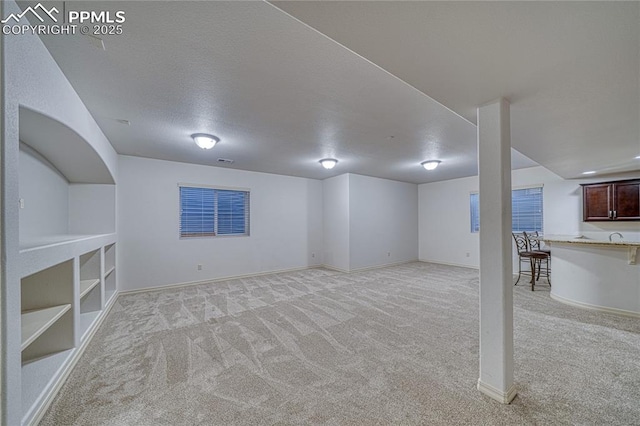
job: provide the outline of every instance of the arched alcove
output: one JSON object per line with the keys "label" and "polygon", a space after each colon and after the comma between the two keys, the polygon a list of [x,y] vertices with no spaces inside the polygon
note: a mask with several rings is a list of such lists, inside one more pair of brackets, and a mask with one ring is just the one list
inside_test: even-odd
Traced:
{"label": "arched alcove", "polygon": [[62,173],[70,183],[114,184],[115,180],[110,170],[100,156],[88,142],[72,129],[61,122],[28,108],[21,106],[19,110],[19,136],[21,141],[28,145],[49,161],[52,165]]}

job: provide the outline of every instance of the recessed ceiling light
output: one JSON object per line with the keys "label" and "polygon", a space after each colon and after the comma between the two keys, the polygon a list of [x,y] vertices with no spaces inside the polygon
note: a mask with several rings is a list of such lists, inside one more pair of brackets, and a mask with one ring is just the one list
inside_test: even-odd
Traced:
{"label": "recessed ceiling light", "polygon": [[595,171],[586,171],[581,174],[585,175],[589,175],[594,174],[597,172]]}
{"label": "recessed ceiling light", "polygon": [[203,149],[211,149],[221,140],[217,137],[209,134],[198,133],[191,135],[193,139],[198,146]]}
{"label": "recessed ceiling light", "polygon": [[324,158],[326,159],[322,159],[319,161],[322,166],[323,167],[328,170],[334,168],[338,161],[338,160],[331,158]]}
{"label": "recessed ceiling light", "polygon": [[422,166],[427,170],[433,170],[438,167],[438,165],[442,162],[439,160],[429,160],[421,163]]}

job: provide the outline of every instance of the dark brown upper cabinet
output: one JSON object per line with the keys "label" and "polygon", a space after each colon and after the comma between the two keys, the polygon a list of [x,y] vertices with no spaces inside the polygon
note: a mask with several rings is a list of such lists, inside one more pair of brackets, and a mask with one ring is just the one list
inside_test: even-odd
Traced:
{"label": "dark brown upper cabinet", "polygon": [[583,221],[631,221],[640,220],[640,179],[632,180],[586,184],[582,184],[583,190]]}

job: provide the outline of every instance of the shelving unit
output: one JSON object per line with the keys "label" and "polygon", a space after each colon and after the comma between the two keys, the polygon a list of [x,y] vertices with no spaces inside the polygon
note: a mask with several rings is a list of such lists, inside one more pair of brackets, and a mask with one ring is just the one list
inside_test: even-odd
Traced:
{"label": "shelving unit", "polygon": [[[71,259],[20,279],[21,281],[21,356],[23,373],[22,388],[22,399],[23,415],[37,401],[46,385],[58,374],[58,368],[68,357],[62,353],[70,353],[75,346],[74,318],[73,314],[74,298],[73,292],[75,259]],[[37,374],[24,374],[28,371],[32,371]],[[40,383],[46,383],[43,388]]]}
{"label": "shelving unit", "polygon": [[21,350],[23,351],[49,328],[68,311],[71,309],[71,304],[66,304],[40,309],[24,312],[21,314],[22,326],[22,339]]}
{"label": "shelving unit", "polygon": [[[15,201],[8,204],[3,212],[3,227],[13,232],[3,233],[3,287],[2,302],[3,322],[1,367],[3,373],[2,422],[13,426],[37,424],[57,391],[117,297],[116,273],[110,273],[110,303],[105,300],[104,257],[105,247],[116,243],[116,176],[118,157],[37,36],[7,38],[11,57],[21,57],[12,67],[3,67],[7,78],[18,85],[2,100],[10,113],[2,128],[3,144],[0,160],[8,178],[2,182],[3,198]],[[6,6],[20,14],[19,8],[10,1]],[[26,72],[30,79],[18,78]],[[115,252],[110,267],[115,266]]]}
{"label": "shelving unit", "polygon": [[116,243],[105,246],[105,270],[104,274],[105,286],[105,300],[109,302],[116,290]]}
{"label": "shelving unit", "polygon": [[[56,382],[62,379],[65,373],[105,313],[106,300],[102,284],[110,280],[108,292],[110,300],[116,292],[115,272],[115,234],[89,236],[84,235],[77,239],[55,238],[56,242],[51,245],[52,238],[47,239],[48,244],[25,247],[20,253],[23,275],[30,274],[21,278],[21,351],[22,355],[21,384],[21,399],[23,423],[30,423],[35,419],[49,400]],[[102,275],[105,270],[111,273]]]}
{"label": "shelving unit", "polygon": [[84,340],[93,323],[98,317],[102,308],[102,294],[100,286],[101,252],[100,248],[84,254],[79,257],[80,269],[79,294],[80,304],[80,312],[79,329],[81,340]]}
{"label": "shelving unit", "polygon": [[81,280],[80,283],[80,297],[81,299],[85,297],[90,292],[100,283],[100,279],[96,278],[96,279]]}
{"label": "shelving unit", "polygon": [[21,347],[23,363],[31,361],[75,346],[73,320],[73,313],[71,309],[73,302],[74,260],[72,259],[21,279],[21,321],[22,343]]}

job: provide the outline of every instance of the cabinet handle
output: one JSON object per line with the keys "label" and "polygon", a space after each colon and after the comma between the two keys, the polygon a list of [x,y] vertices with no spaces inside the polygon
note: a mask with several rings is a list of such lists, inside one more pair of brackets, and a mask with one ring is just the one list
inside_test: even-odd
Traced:
{"label": "cabinet handle", "polygon": [[613,211],[610,210],[608,213],[608,217],[611,218],[613,218]]}
{"label": "cabinet handle", "polygon": [[613,219],[616,219],[617,217],[617,211],[614,210],[613,213]]}

